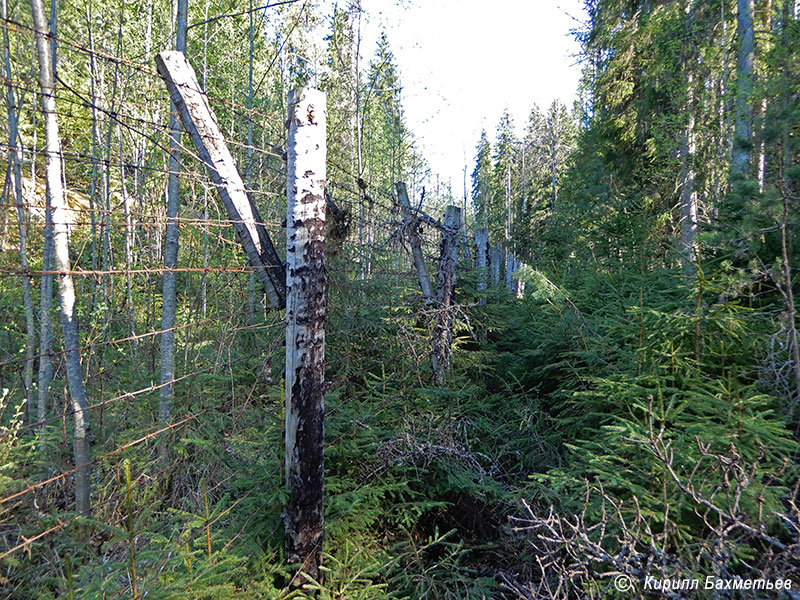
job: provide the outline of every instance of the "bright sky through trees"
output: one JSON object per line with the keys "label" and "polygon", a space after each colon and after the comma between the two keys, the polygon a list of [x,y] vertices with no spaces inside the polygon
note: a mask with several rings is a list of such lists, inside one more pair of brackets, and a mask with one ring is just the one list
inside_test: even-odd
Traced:
{"label": "bright sky through trees", "polygon": [[412,0],[406,1],[362,0],[367,19],[363,26],[362,57],[371,58],[379,32],[385,29],[400,68],[404,84],[403,99],[409,125],[421,141],[434,173],[439,173],[445,182],[451,181],[454,196],[461,197],[465,152],[468,174],[472,169],[475,147],[482,127],[492,138],[503,109],[508,107],[520,131],[534,103],[545,109],[556,97],[571,107],[580,74],[576,56],[579,47],[569,31],[580,26],[585,17],[582,0],[495,0],[489,3],[479,0]]}

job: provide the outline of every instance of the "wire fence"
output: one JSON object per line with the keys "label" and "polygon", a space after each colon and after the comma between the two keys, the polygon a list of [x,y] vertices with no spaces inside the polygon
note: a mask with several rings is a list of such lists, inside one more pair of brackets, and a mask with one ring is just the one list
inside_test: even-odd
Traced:
{"label": "wire fence", "polygon": [[[228,461],[244,471],[269,466],[271,479],[281,479],[282,315],[271,310],[236,240],[233,226],[244,221],[225,217],[203,164],[184,135],[180,161],[182,188],[178,266],[165,268],[163,254],[169,123],[166,87],[156,69],[61,34],[51,39],[61,54],[75,54],[104,65],[107,93],[111,69],[116,81],[132,80],[145,92],[122,98],[121,84],[111,97],[81,89],[74,73],[60,73],[56,98],[66,130],[80,134],[65,142],[62,152],[68,204],[72,269],[43,268],[42,252],[48,220],[41,167],[44,141],[31,126],[20,139],[0,143],[1,151],[23,155],[23,199],[13,194],[11,157],[6,172],[0,229],[0,284],[3,290],[4,331],[0,332],[0,386],[3,390],[0,454],[14,466],[0,488],[0,557],[17,583],[36,577],[44,567],[17,561],[16,557],[49,552],[49,539],[65,533],[78,540],[75,557],[91,548],[103,555],[103,539],[118,540],[107,552],[109,561],[120,552],[119,535],[131,513],[143,514],[145,505],[126,506],[131,486],[166,513],[189,514],[232,493],[231,475],[218,479],[214,461]],[[376,339],[378,331],[390,332],[411,358],[419,383],[428,364],[430,328],[438,309],[422,299],[407,240],[408,223],[389,183],[364,184],[361,175],[332,155],[328,167],[332,200],[346,211],[344,231],[337,231],[326,268],[330,279],[327,374],[328,390],[356,403],[369,394],[374,364],[364,364],[364,347],[352,348],[354,336]],[[246,191],[259,205],[265,227],[282,247],[285,179],[285,126],[282,106],[268,111],[208,93],[210,106],[231,121],[225,136],[245,177]],[[75,410],[67,395],[65,355],[77,349],[89,398],[88,417],[92,427],[92,456],[88,465],[72,465],[68,438]],[[66,349],[59,335],[56,298],[43,303],[39,290],[43,277],[75,276],[80,346]],[[420,232],[423,254],[435,280],[442,238],[437,218],[444,205],[420,204],[412,198],[413,213],[431,225]],[[252,487],[215,514],[201,518],[208,555],[246,536],[249,517],[223,545],[210,531],[258,491]],[[83,521],[71,511],[76,472],[92,467],[92,533],[87,537],[74,534]],[[20,119],[36,119],[37,83],[16,62],[17,76],[0,80],[24,99],[15,109]],[[31,283],[36,331],[46,318],[54,325],[53,346],[42,352],[38,339],[26,340],[23,282]],[[166,272],[180,275],[175,326],[161,327],[161,280]],[[194,527],[172,528],[166,518],[161,543],[168,556],[203,536]],[[236,447],[233,433],[249,427],[257,406],[266,447],[256,453]],[[175,375],[160,382],[160,338],[167,332],[177,335]],[[17,45],[32,46],[34,29],[16,20],[0,21]],[[168,423],[158,419],[157,395],[167,389],[174,393],[174,415]],[[53,379],[47,390],[38,389],[36,373],[44,359],[53,364]],[[158,458],[158,444],[166,437],[179,442],[167,465]],[[451,307],[466,321],[476,298],[465,293]],[[21,231],[27,238],[27,268],[23,268],[18,252]],[[248,121],[263,144],[240,139]],[[117,580],[118,596],[129,594],[137,582]],[[44,402],[42,419],[26,401]],[[133,464],[139,469],[126,484],[123,472]],[[364,427],[372,416],[367,413],[356,420]],[[384,375],[386,379],[407,377],[407,372]],[[274,508],[274,500],[262,502],[265,512]],[[329,413],[343,410],[342,403],[331,406]]]}

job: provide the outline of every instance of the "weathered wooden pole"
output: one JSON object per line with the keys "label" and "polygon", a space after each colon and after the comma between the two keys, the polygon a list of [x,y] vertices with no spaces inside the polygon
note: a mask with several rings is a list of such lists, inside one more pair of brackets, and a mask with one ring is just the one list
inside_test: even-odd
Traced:
{"label": "weathered wooden pole", "polygon": [[185,129],[190,135],[199,155],[206,165],[211,178],[234,226],[248,259],[264,289],[273,308],[284,308],[286,295],[284,267],[249,196],[212,111],[206,94],[202,91],[194,71],[181,51],[165,51],[157,55],[155,59],[159,73],[164,78],[172,99],[178,110]]}
{"label": "weathered wooden pole", "polygon": [[490,249],[491,280],[493,286],[498,286],[500,283],[500,278],[502,258],[502,254],[499,241],[497,242],[494,248]]}
{"label": "weathered wooden pole", "polygon": [[528,267],[525,263],[517,262],[515,271],[516,271],[515,283],[516,297],[520,299],[524,298],[524,291],[526,286],[526,282],[523,277],[528,271]]}
{"label": "weathered wooden pole", "polygon": [[458,257],[458,239],[461,209],[453,205],[448,205],[445,213],[440,255],[440,264],[437,285],[437,308],[433,328],[432,351],[432,363],[435,383],[439,385],[444,384],[449,371],[452,337],[452,309],[456,280],[456,268]]}
{"label": "weathered wooden pole", "polygon": [[404,218],[404,230],[411,246],[411,251],[413,260],[418,276],[420,286],[424,300],[429,304],[433,303],[434,299],[430,278],[425,262],[418,230],[420,219],[412,213],[405,182],[396,182],[396,187],[398,203],[401,205]]}
{"label": "weathered wooden pole", "polygon": [[319,582],[322,573],[320,569],[323,537],[324,339],[327,304],[327,280],[324,262],[326,219],[326,94],[315,89],[299,88],[289,93],[286,246],[287,250],[286,271],[287,304],[286,308],[285,421],[285,473],[289,496],[284,513],[286,557],[289,563],[300,565],[289,586],[297,589],[306,582],[304,574]]}
{"label": "weathered wooden pole", "polygon": [[505,273],[506,287],[510,292],[514,292],[515,290],[513,274],[516,267],[516,257],[511,250],[506,249],[506,271]]}
{"label": "weathered wooden pole", "polygon": [[[480,292],[487,290],[488,278],[488,263],[489,241],[489,233],[487,228],[477,228],[474,233],[476,245],[476,268],[478,272],[477,291]],[[485,295],[479,293],[479,304],[485,304],[486,300]]]}

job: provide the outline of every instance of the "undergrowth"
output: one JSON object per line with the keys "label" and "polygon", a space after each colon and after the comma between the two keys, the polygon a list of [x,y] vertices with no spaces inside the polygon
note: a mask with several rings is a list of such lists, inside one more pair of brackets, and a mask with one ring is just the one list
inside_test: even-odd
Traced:
{"label": "undergrowth", "polygon": [[[664,553],[676,557],[673,565],[692,564],[699,574],[715,569],[713,558],[691,561],[716,539],[712,524],[695,499],[671,478],[663,461],[647,449],[656,432],[675,454],[671,467],[700,496],[726,509],[724,471],[707,457],[733,453],[742,464],[758,466],[737,500],[737,517],[789,544],[796,543],[778,515],[785,513],[796,477],[796,443],[788,428],[784,401],[765,378],[770,312],[718,300],[721,290],[677,286],[671,273],[598,274],[573,284],[537,271],[529,273],[525,298],[516,300],[497,289],[486,306],[475,305],[467,284],[460,292],[465,307],[457,320],[454,365],[448,387],[433,387],[428,359],[428,322],[419,312],[414,288],[399,289],[391,282],[356,284],[333,295],[327,347],[329,388],[326,396],[325,503],[326,550],[323,582],[309,581],[302,595],[326,599],[522,598],[520,584],[548,578],[525,528],[514,527],[523,509],[580,516],[589,527],[604,520],[609,499],[619,503],[621,519],[645,519]],[[10,598],[286,598],[281,511],[286,498],[282,480],[281,329],[266,327],[231,342],[207,344],[202,332],[186,340],[185,364],[209,365],[209,370],[176,384],[176,415],[196,415],[172,435],[170,464],[158,461],[154,440],[134,444],[157,424],[157,394],[144,402],[115,404],[95,416],[94,516],[90,521],[69,513],[70,479],[53,481],[4,509],[3,528],[28,537],[53,528],[45,541],[1,559],[4,595]],[[8,425],[1,445],[3,496],[69,468],[69,417],[34,435],[13,433],[21,409],[3,396]],[[114,376],[92,383],[94,393],[114,394],[132,386],[146,387],[155,374],[120,351]],[[762,545],[733,535],[725,539],[727,570],[738,573],[757,566]],[[611,522],[602,543],[611,549],[621,538]],[[596,574],[614,572],[614,564],[598,564]],[[583,582],[573,591],[577,598],[594,585]],[[361,298],[357,306],[344,303],[345,297]]]}

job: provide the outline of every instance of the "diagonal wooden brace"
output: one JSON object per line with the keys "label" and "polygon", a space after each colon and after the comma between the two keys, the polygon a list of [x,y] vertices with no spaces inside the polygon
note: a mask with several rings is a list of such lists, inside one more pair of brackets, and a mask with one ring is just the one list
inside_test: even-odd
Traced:
{"label": "diagonal wooden brace", "polygon": [[209,104],[207,96],[200,87],[195,72],[181,51],[164,51],[155,57],[157,68],[164,80],[184,126],[206,166],[212,180],[234,226],[249,262],[263,287],[273,309],[285,308],[286,298],[285,269],[266,230],[262,220],[249,196]]}

